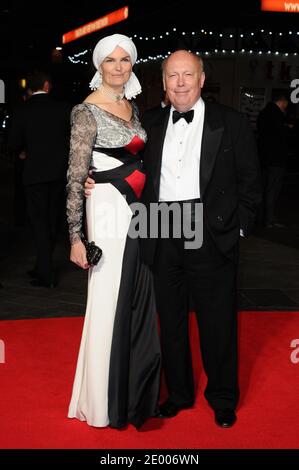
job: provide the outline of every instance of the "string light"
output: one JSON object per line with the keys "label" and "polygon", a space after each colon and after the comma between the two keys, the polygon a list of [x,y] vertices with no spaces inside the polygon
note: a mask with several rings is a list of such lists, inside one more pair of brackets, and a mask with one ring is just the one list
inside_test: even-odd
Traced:
{"label": "string light", "polygon": [[[255,54],[259,56],[267,55],[267,56],[271,55],[279,56],[279,55],[287,57],[290,56],[296,56],[299,54],[296,52],[292,53],[275,51],[269,51],[265,52],[259,51],[255,52],[252,50],[248,50],[242,49],[239,53],[243,56],[247,54],[251,56]],[[195,53],[198,55],[213,56],[218,57],[216,56],[227,54],[231,54],[235,56],[239,52],[233,49],[229,50],[223,49],[220,52],[217,48],[212,51],[196,51]],[[168,57],[171,53],[169,50],[167,54],[158,54],[154,56],[151,55],[145,58],[141,58],[136,61],[136,64],[144,63],[154,61],[159,61],[164,59]],[[88,65],[90,62],[79,60],[75,60],[69,56],[68,59],[74,64]]]}
{"label": "string light", "polygon": [[[205,35],[209,34],[209,35],[213,36],[217,33],[219,37],[223,37],[236,38],[238,37],[243,38],[247,35],[250,37],[256,36],[257,31],[250,31],[239,33],[240,34],[229,32],[222,32],[202,29],[196,32],[194,31],[188,33],[195,37],[196,35],[199,37],[204,34]],[[158,39],[165,39],[165,35],[169,40],[174,34],[177,36],[178,31],[175,27],[170,31],[166,31],[157,35],[150,37],[145,37],[136,33],[132,37],[140,41],[147,40],[152,40],[154,41]],[[279,32],[267,31],[263,29],[260,29],[259,32],[265,34],[271,35],[276,34],[281,37],[284,36],[289,36],[294,34],[299,35],[299,31],[295,32],[291,31],[284,32]],[[184,35],[189,34],[185,31],[182,31],[180,34]]]}
{"label": "string light", "polygon": [[[179,35],[184,36],[190,35],[194,40],[197,36],[200,39],[208,35],[213,36],[218,35],[219,38],[235,40],[235,47],[231,49],[221,49],[215,48],[200,52],[202,55],[215,55],[232,53],[235,57],[238,53],[242,55],[247,54],[251,55],[256,54],[259,56],[275,54],[276,56],[281,55],[286,57],[291,56],[298,56],[297,52],[288,52],[267,50],[267,51],[248,49],[243,48],[239,49],[236,46],[236,42],[239,38],[243,39],[247,37],[253,39],[257,32],[250,31],[239,33],[213,31],[207,31],[203,29],[196,31],[189,32],[183,31],[179,32],[175,26],[173,29],[160,34],[151,36],[146,36],[135,34],[131,36],[136,41],[145,41],[149,42],[163,40],[168,40],[173,39],[174,36],[179,39]],[[86,49],[82,51],[68,56],[69,61],[74,64],[88,65],[86,54],[91,54],[91,49]],[[290,38],[290,36],[299,36],[299,31],[274,32],[261,29],[258,32],[271,36],[275,36],[280,38],[285,36],[289,37],[293,44],[294,38]],[[163,59],[168,56],[165,55],[160,54],[155,56],[149,56],[146,58],[140,59],[137,63]],[[299,46],[297,42],[299,38],[296,38],[295,44],[298,48]]]}

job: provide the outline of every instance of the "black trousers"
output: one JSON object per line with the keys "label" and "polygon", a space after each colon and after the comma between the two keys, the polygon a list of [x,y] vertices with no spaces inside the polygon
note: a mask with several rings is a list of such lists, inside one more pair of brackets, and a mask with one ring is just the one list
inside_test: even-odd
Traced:
{"label": "black trousers", "polygon": [[276,166],[268,166],[265,170],[265,183],[264,196],[265,224],[272,224],[275,220],[275,211],[277,203],[281,190],[283,183],[285,172],[285,168]]}
{"label": "black trousers", "polygon": [[26,201],[26,196],[23,181],[24,160],[22,160],[16,155],[14,165],[14,222],[16,226],[21,226],[25,224],[27,214]]}
{"label": "black trousers", "polygon": [[203,247],[194,250],[184,248],[184,238],[159,239],[154,266],[154,277],[157,308],[160,318],[162,361],[170,400],[177,405],[192,405],[194,401],[194,388],[188,329],[189,321],[189,299],[191,294],[199,329],[201,351],[204,368],[208,379],[205,396],[210,405],[215,409],[236,408],[239,396],[237,373],[238,362],[237,343],[237,308],[236,291],[237,263],[225,257],[217,248],[204,224],[203,231]]}
{"label": "black trousers", "polygon": [[34,184],[26,186],[27,202],[28,213],[33,228],[36,251],[36,261],[34,269],[41,280],[47,283],[51,283],[55,281],[52,260],[53,251],[55,246],[62,211],[65,206],[65,180],[58,180],[49,182]]}

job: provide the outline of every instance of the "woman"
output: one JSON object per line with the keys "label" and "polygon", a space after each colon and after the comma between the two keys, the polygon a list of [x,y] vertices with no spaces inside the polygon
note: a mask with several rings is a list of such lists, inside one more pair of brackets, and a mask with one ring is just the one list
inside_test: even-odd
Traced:
{"label": "woman", "polygon": [[102,248],[103,255],[98,265],[90,268],[87,307],[72,396],[68,416],[84,420],[90,425],[100,427],[109,426],[119,428],[131,423],[138,428],[151,416],[155,414],[159,386],[160,352],[156,321],[152,282],[148,268],[140,262],[138,239],[130,238],[128,234],[133,215],[129,204],[138,201],[143,188],[145,179],[139,154],[146,140],[146,134],[139,122],[136,105],[128,101],[141,91],[140,83],[131,69],[137,58],[136,45],[127,37],[116,33],[99,41],[93,52],[93,62],[97,71],[90,85],[95,91],[88,96],[84,102],[73,108],[70,157],[69,161],[67,211],[71,245],[71,260],[84,269],[89,268],[86,257],[86,250],[81,240],[82,220],[84,200],[84,183],[90,169],[97,184],[86,204],[88,238]]}

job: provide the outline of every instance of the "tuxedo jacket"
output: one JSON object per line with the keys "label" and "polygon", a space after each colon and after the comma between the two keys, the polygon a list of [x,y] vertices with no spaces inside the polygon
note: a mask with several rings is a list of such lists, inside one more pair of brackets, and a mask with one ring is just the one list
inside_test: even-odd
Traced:
{"label": "tuxedo jacket", "polygon": [[[256,212],[262,198],[260,170],[255,139],[246,116],[228,107],[212,103],[205,103],[205,110],[200,159],[200,197],[203,204],[203,211],[204,223],[217,246],[224,255],[230,258],[235,258],[238,254],[239,237],[241,228],[247,238],[254,226]],[[149,203],[158,203],[163,146],[170,112],[170,106],[155,112],[147,112],[143,115],[142,123],[147,132],[148,140],[146,144],[143,157],[146,176],[146,182],[141,201],[149,208]],[[148,265],[154,262],[157,239],[147,237],[141,240],[141,256]]]}
{"label": "tuxedo jacket", "polygon": [[24,150],[26,154],[24,165],[23,181],[25,185],[53,181],[65,178],[66,174],[69,146],[70,124],[70,114],[71,108],[68,103],[57,101],[53,99],[47,94],[38,94],[32,96],[17,110],[13,116],[11,127],[9,134],[9,146],[11,150],[19,153]]}

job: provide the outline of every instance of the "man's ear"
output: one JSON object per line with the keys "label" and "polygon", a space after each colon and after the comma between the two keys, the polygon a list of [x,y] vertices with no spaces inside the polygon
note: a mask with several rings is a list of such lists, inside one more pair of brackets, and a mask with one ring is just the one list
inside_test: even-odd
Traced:
{"label": "man's ear", "polygon": [[200,84],[201,88],[203,88],[205,80],[205,74],[203,71],[201,74],[200,80]]}
{"label": "man's ear", "polygon": [[162,78],[163,82],[163,89],[165,93],[166,91],[165,76],[164,77],[164,74]]}

